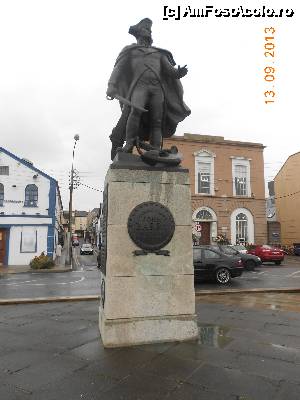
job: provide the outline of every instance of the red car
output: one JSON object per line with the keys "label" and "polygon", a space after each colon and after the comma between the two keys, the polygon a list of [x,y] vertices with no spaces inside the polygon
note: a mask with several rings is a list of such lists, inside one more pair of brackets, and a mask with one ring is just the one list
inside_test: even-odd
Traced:
{"label": "red car", "polygon": [[267,245],[251,245],[249,249],[248,248],[248,253],[251,254],[258,256],[261,260],[263,262],[273,262],[277,265],[280,265],[281,263],[284,259],[284,253],[281,249]]}

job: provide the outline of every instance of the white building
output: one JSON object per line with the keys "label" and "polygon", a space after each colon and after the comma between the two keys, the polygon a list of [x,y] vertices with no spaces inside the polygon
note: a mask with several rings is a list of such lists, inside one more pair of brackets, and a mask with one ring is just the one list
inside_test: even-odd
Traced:
{"label": "white building", "polygon": [[43,252],[52,258],[55,256],[55,250],[61,228],[60,220],[62,209],[62,204],[57,181],[53,178],[36,168],[30,161],[20,158],[0,146],[0,265],[28,265],[30,261],[34,256],[39,255]]}

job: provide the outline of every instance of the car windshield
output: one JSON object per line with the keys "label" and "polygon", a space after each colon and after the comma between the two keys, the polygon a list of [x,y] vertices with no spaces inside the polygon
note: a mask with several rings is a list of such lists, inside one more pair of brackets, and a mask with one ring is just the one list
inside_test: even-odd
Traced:
{"label": "car windshield", "polygon": [[223,245],[221,246],[220,246],[222,250],[225,254],[232,255],[236,255],[237,253],[237,251],[233,248],[229,246]]}
{"label": "car windshield", "polygon": [[267,245],[263,245],[262,248],[265,249],[273,249],[271,246]]}
{"label": "car windshield", "polygon": [[246,247],[242,245],[235,245],[234,248],[239,251],[244,250],[246,250]]}
{"label": "car windshield", "polygon": [[90,248],[91,246],[91,244],[83,244],[82,247],[85,248]]}

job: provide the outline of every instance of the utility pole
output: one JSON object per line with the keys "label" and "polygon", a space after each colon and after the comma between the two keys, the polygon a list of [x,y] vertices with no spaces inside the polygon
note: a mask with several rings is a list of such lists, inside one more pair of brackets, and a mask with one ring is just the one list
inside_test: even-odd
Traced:
{"label": "utility pole", "polygon": [[72,157],[72,162],[70,180],[70,184],[69,189],[70,193],[69,198],[69,213],[68,240],[68,246],[69,252],[68,263],[71,264],[72,258],[72,245],[71,241],[72,231],[72,202],[73,198],[74,180],[74,158],[75,150],[78,139],[79,141],[79,136],[77,133],[74,137],[74,143]]}

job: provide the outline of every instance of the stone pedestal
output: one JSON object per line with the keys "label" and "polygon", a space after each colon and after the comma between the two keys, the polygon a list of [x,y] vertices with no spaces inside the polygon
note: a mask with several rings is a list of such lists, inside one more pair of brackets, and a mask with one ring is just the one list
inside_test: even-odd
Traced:
{"label": "stone pedestal", "polygon": [[[131,169],[119,163],[118,167],[111,166],[106,177],[104,203],[104,245],[102,249],[101,294],[99,313],[99,327],[104,347],[129,346],[148,343],[191,340],[197,338],[198,334],[195,311],[194,273],[192,255],[191,201],[188,171],[180,168],[171,169],[167,171],[149,167],[142,163],[140,168]],[[134,255],[134,250],[140,250],[129,236],[127,225],[129,215],[136,206],[147,201],[157,202],[167,207],[172,214],[175,222],[175,231],[171,241],[162,249],[169,250],[169,256],[159,255],[152,253],[138,256]]]}

